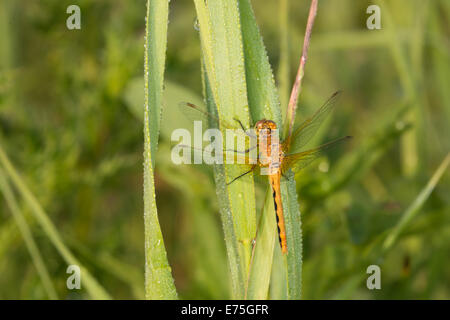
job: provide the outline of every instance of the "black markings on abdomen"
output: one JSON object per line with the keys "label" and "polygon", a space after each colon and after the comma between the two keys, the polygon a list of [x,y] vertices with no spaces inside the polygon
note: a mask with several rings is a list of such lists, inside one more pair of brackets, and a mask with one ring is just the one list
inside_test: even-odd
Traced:
{"label": "black markings on abdomen", "polygon": [[282,241],[280,235],[281,231],[279,225],[279,219],[277,207],[278,209],[278,207],[276,199],[276,192],[273,188],[273,194],[274,206],[276,213],[276,217],[278,233],[278,237],[280,245],[282,244]]}

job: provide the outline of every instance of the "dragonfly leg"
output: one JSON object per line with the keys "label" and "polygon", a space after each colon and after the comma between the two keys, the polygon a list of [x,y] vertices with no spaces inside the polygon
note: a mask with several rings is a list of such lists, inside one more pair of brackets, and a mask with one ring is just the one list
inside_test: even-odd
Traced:
{"label": "dragonfly leg", "polygon": [[244,176],[253,171],[256,166],[257,165],[253,165],[251,169],[243,173],[236,177],[231,181],[228,183],[226,184],[229,185],[238,179]]}
{"label": "dragonfly leg", "polygon": [[236,121],[237,121],[244,132],[246,131],[245,128],[240,120],[236,118],[232,118]]}
{"label": "dragonfly leg", "polygon": [[257,147],[257,145],[254,146],[249,148],[248,148],[242,151],[232,149],[228,149],[225,151],[230,151],[238,153],[242,153],[244,154],[249,153],[249,152]]}
{"label": "dragonfly leg", "polygon": [[249,133],[248,133],[240,120],[236,118],[233,118],[234,120],[238,122],[241,128],[247,136],[251,137],[252,138],[256,138],[256,136]]}

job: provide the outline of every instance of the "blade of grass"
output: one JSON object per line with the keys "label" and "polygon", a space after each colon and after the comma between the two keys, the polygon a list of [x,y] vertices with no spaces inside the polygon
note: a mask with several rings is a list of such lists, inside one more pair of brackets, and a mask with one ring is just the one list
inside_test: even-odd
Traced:
{"label": "blade of grass", "polygon": [[90,273],[75,257],[63,242],[61,237],[56,228],[40,205],[38,201],[28,188],[25,183],[11,163],[0,144],[0,163],[7,174],[23,198],[29,206],[32,212],[44,231],[46,235],[66,262],[67,264],[80,266],[81,272],[81,281],[90,295],[94,299],[110,299],[110,295],[105,290]]}
{"label": "blade of grass", "polygon": [[5,258],[4,258],[13,247],[12,245],[20,241],[20,231],[17,226],[17,224],[14,220],[14,217],[9,219],[4,219],[0,227],[0,261],[5,261]]}
{"label": "blade of grass", "polygon": [[[157,149],[160,126],[161,114],[163,98],[163,89],[165,62],[165,58],[167,43],[167,34],[169,5],[169,1],[153,1],[147,0],[147,7],[145,36],[145,64],[144,68],[146,104],[146,111],[148,115],[144,121],[148,122],[151,145],[151,154],[155,154]],[[151,165],[155,165],[154,159]],[[147,111],[147,104],[149,107]]]}
{"label": "blade of grass", "polygon": [[303,251],[302,244],[301,218],[295,183],[294,175],[291,171],[285,174],[287,179],[281,184],[283,206],[286,226],[286,234],[288,249],[288,254],[286,255],[287,279],[287,298],[291,300],[301,298],[302,290],[302,255]]}
{"label": "blade of grass", "polygon": [[450,163],[450,152],[445,158],[433,175],[425,187],[416,198],[413,202],[408,208],[402,216],[398,223],[386,238],[383,244],[383,251],[386,252],[392,247],[399,236],[405,229],[412,219],[416,217],[423,205],[429,197],[441,178]]}
{"label": "blade of grass", "polygon": [[[157,154],[160,173],[164,177],[164,181],[170,185],[178,191],[186,205],[183,209],[183,213],[189,222],[189,226],[185,226],[190,230],[186,242],[186,248],[196,248],[190,251],[186,260],[191,262],[187,278],[192,277],[193,284],[184,297],[188,299],[229,299],[230,292],[229,287],[230,283],[226,253],[221,226],[217,222],[217,216],[211,209],[217,210],[217,206],[214,200],[215,190],[213,180],[201,169],[210,169],[188,165],[182,166],[166,161],[159,161],[170,157],[171,151],[169,147],[161,145]],[[200,297],[195,293],[198,287],[203,294]],[[216,271],[211,274],[211,270]]]}
{"label": "blade of grass", "polygon": [[[233,216],[230,207],[229,193],[226,186],[225,169],[223,165],[214,165],[214,175],[222,225],[224,234],[231,277],[231,297],[236,299],[236,298],[244,296],[244,292],[246,272],[240,256],[239,247],[239,242],[236,233],[233,221]],[[217,115],[213,97],[206,72],[203,72],[203,78],[204,94],[208,110],[213,114]]]}
{"label": "blade of grass", "polygon": [[[440,50],[432,50],[432,58],[430,62],[432,66],[432,72],[431,78],[435,80],[429,85],[436,88],[437,99],[441,102],[441,108],[446,116],[447,123],[450,123],[450,92],[448,89],[448,83],[450,83],[450,65],[448,62],[448,47],[445,46],[445,42],[439,35],[443,34],[446,29],[445,24],[441,26],[439,22],[440,9],[436,4],[431,13],[430,22],[430,27],[429,31],[433,36],[433,42],[435,46],[441,48]],[[449,142],[444,146],[450,147]]]}
{"label": "blade of grass", "polygon": [[[389,7],[384,1],[380,2],[383,14],[387,32],[389,47],[396,66],[406,99],[410,101],[417,101],[416,90],[414,80],[405,54],[403,51],[399,41],[394,21],[391,15]],[[407,176],[411,176],[415,174],[419,166],[419,159],[417,151],[417,126],[420,125],[419,109],[419,105],[416,103],[414,108],[407,114],[405,119],[413,124],[413,128],[406,134],[402,138],[402,154],[403,173]]]}
{"label": "blade of grass", "polygon": [[[238,118],[247,129],[250,124],[250,120],[246,89],[245,71],[241,33],[241,27],[239,19],[238,3],[223,0],[211,1],[206,3],[201,0],[194,0],[200,29],[200,37],[202,46],[203,60],[207,77],[204,75],[205,89],[209,111],[229,123],[235,123],[233,119]],[[215,166],[216,186],[227,245],[227,249],[231,272],[232,286],[232,298],[244,298],[245,282],[249,268],[252,242],[255,236],[256,228],[256,216],[253,175],[249,174],[228,185],[226,183],[242,173],[242,168],[233,165]],[[220,128],[224,137],[226,128]],[[214,100],[208,98],[208,91]]]}
{"label": "blade of grass", "polygon": [[[212,28],[210,16],[208,12],[207,6],[205,2],[200,0],[194,0],[197,15],[197,19],[200,30],[199,35],[200,35],[202,55],[202,64],[208,77],[208,82],[210,86],[215,88],[217,83],[215,75],[214,63],[213,56],[213,46],[212,48],[213,41]],[[214,101],[218,99],[217,90],[211,90],[211,97]]]}
{"label": "blade of grass", "polygon": [[144,299],[145,296],[143,287],[144,279],[141,268],[131,265],[117,259],[108,252],[95,253],[78,241],[71,238],[67,238],[67,243],[78,256],[84,259],[97,268],[111,275],[129,285],[136,299]]}
{"label": "blade of grass", "polygon": [[[274,120],[282,129],[280,109],[277,95],[270,66],[249,1],[240,1],[240,6],[246,64],[246,69],[249,101],[254,119],[268,118]],[[292,179],[286,183],[282,183],[282,193],[283,205],[286,223],[291,225],[286,227],[288,242],[288,256],[284,259],[287,270],[287,291],[286,296],[290,299],[297,299],[301,297],[302,242],[300,216],[295,185],[295,180]],[[248,285],[248,298],[267,298],[270,279],[271,268],[262,266],[271,266],[273,259],[273,242],[276,228],[271,228],[270,220],[265,220],[275,217],[272,210],[272,217],[267,216],[269,210],[265,207],[260,233],[256,242],[254,259]],[[295,110],[303,76],[312,27],[317,8],[317,1],[312,1],[308,23],[307,31],[305,35],[304,48],[296,81],[294,85],[287,117],[292,116],[292,121],[288,120],[291,126],[295,118]],[[273,201],[269,192],[266,199],[266,204]]]}
{"label": "blade of grass", "polygon": [[[254,120],[266,119],[270,119],[276,122],[279,128],[282,128],[282,120],[279,99],[274,80],[273,74],[260,32],[249,0],[239,0],[240,19],[242,24],[242,34],[244,45],[245,68],[246,74],[247,91],[251,114]],[[257,238],[253,249],[251,269],[249,271],[248,281],[246,285],[246,293],[245,298],[252,299],[267,299],[271,275],[271,269],[273,258],[273,253],[277,227],[276,227],[272,193],[268,191],[266,198],[257,233]]]}
{"label": "blade of grass", "polygon": [[33,238],[32,234],[28,225],[20,210],[14,195],[6,178],[2,169],[0,169],[0,188],[5,198],[6,202],[21,233],[26,246],[38,273],[49,299],[56,300],[58,296],[46,266],[43,260],[38,247]]}
{"label": "blade of grass", "polygon": [[151,154],[155,154],[159,133],[160,114],[162,99],[166,44],[167,44],[168,1],[153,1],[147,0],[147,5],[144,74],[145,92],[144,141],[144,203],[145,257],[145,293],[146,299],[176,299],[177,295],[166,252],[157,214],[153,169],[155,161]]}
{"label": "blade of grass", "polygon": [[275,83],[273,74],[262,38],[249,0],[239,0],[240,20],[242,24],[242,34],[244,46],[245,70],[246,74],[247,92],[251,115],[253,120],[268,119],[275,121],[278,127],[282,129],[282,119],[278,94]]}
{"label": "blade of grass", "polygon": [[276,232],[277,228],[272,193],[269,186],[266,193],[265,202],[258,227],[255,244],[253,250],[252,262],[246,290],[245,299],[257,300],[268,299],[268,294],[270,281],[274,248],[276,244],[277,234]]}
{"label": "blade of grass", "polygon": [[[448,167],[450,163],[450,152],[442,162],[432,176],[424,188],[406,210],[399,221],[393,229],[384,237],[384,233],[375,239],[370,247],[366,248],[366,253],[362,255],[360,260],[353,267],[349,274],[354,274],[359,272],[357,271],[363,269],[369,264],[373,263],[373,261],[381,261],[396,242],[401,233],[405,230],[407,226],[417,215],[424,204],[427,200]],[[361,284],[366,278],[366,274],[361,274],[349,277],[345,283],[340,289],[336,291],[332,297],[332,299],[348,299],[351,295]],[[378,241],[383,239],[384,238],[384,241]]]}
{"label": "blade of grass", "polygon": [[275,249],[274,251],[272,268],[271,273],[271,279],[269,291],[269,296],[270,300],[287,300],[287,273],[286,266],[281,249],[279,245],[275,245]]}

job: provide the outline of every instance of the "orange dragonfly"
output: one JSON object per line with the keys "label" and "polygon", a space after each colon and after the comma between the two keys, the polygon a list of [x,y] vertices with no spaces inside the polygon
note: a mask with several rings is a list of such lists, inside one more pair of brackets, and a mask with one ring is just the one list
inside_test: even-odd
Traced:
{"label": "orange dragonfly", "polygon": [[[311,139],[317,131],[324,120],[333,108],[340,93],[339,91],[331,96],[314,114],[294,129],[292,135],[287,137],[281,144],[278,137],[277,126],[274,121],[263,119],[256,122],[253,129],[254,137],[257,141],[256,146],[256,159],[252,159],[244,156],[246,165],[248,165],[248,170],[239,175],[226,184],[229,184],[251,172],[258,168],[263,169],[269,169],[267,174],[272,191],[277,220],[279,241],[283,255],[288,251],[280,184],[283,176],[290,169],[294,172],[301,170],[321,155],[323,151],[351,137],[347,136],[329,142],[305,151],[301,151]],[[180,107],[187,116],[192,119],[199,119],[199,116],[208,122],[208,127],[234,128],[238,128],[218,119],[206,111],[190,103],[181,103]],[[230,150],[238,154],[247,154],[255,148],[252,147],[244,150]],[[238,123],[240,128],[248,135],[252,137],[252,134],[247,132],[239,119],[233,119]],[[193,149],[191,146],[183,145],[178,145],[181,147],[187,147]],[[224,152],[231,151],[226,149]]]}

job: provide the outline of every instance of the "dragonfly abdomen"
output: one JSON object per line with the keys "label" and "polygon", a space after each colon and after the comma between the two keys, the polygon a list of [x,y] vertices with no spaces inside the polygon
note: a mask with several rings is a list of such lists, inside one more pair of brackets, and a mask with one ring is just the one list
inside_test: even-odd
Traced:
{"label": "dragonfly abdomen", "polygon": [[287,245],[285,225],[281,195],[280,181],[281,179],[281,173],[278,171],[277,173],[269,176],[270,183],[272,188],[272,194],[274,201],[274,206],[276,214],[277,223],[278,229],[278,235],[279,241],[283,255],[287,253]]}

